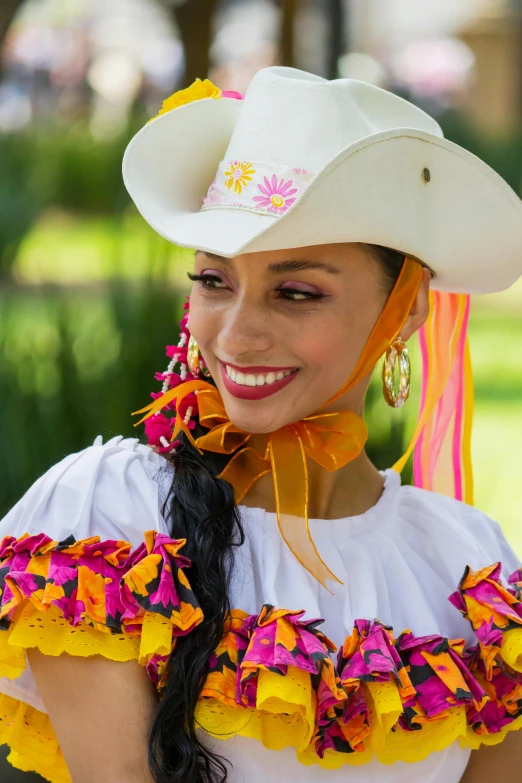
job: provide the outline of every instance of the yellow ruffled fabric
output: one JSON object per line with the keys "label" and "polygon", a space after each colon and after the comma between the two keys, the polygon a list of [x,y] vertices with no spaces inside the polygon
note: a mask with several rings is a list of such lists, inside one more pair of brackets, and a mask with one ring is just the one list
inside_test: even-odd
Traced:
{"label": "yellow ruffled fabric", "polygon": [[[47,612],[41,612],[28,601],[9,629],[0,632],[0,675],[15,680],[26,668],[26,649],[36,648],[46,655],[58,656],[63,652],[83,658],[98,654],[115,661],[141,660],[145,662],[151,653],[152,641],[150,633],[140,639],[103,632],[84,625],[73,627],[64,619],[57,607],[51,605]],[[19,770],[36,772],[51,783],[72,783],[65,761],[48,715],[23,702],[4,694],[0,694],[0,744],[8,744],[11,750],[7,760]],[[160,639],[157,646],[162,647]]]}
{"label": "yellow ruffled fabric", "polygon": [[261,671],[259,676],[256,708],[241,708],[234,704],[222,703],[219,697],[209,696],[212,691],[212,677],[207,678],[204,691],[207,695],[199,700],[195,712],[196,724],[213,736],[224,739],[236,734],[259,740],[269,749],[278,750],[288,746],[299,748],[305,748],[311,740],[315,727],[316,695],[311,685],[310,674],[290,665],[285,676],[269,671]]}
{"label": "yellow ruffled fabric", "polygon": [[[307,767],[315,763],[326,769],[365,764],[373,758],[386,765],[399,761],[414,763],[457,742],[472,749],[501,743],[509,731],[521,729],[522,674],[522,630],[515,615],[493,657],[481,624],[487,613],[467,597],[469,613],[478,613],[472,624],[483,637],[480,647],[465,654],[462,640],[450,642],[439,637],[414,638],[407,630],[395,640],[391,629],[376,621],[359,621],[339,652],[337,669],[329,655],[337,648],[317,629],[317,621],[300,619],[304,611],[277,609],[265,603],[258,616],[234,608],[225,624],[223,638],[216,649],[195,711],[196,725],[222,741],[237,735],[253,738],[272,751],[295,747],[296,759]],[[170,618],[146,611],[133,635],[112,633],[107,626],[94,627],[83,622],[74,626],[63,616],[61,608],[51,603],[43,609],[26,597],[18,604],[7,629],[0,629],[0,675],[15,680],[26,668],[26,649],[35,648],[48,655],[70,654],[83,657],[99,654],[114,661],[138,660],[154,676],[158,671],[158,659],[168,657],[173,648],[173,627]],[[23,771],[35,771],[51,783],[70,783],[70,775],[48,716],[15,698],[0,694],[0,742],[10,744],[9,762]],[[443,694],[443,709],[425,713],[414,683],[426,689],[426,665],[430,665],[434,682],[438,679],[450,690],[424,690],[426,709],[432,709],[428,694]],[[338,731],[335,750],[325,745],[320,723]],[[135,570],[132,584],[134,596],[141,588]],[[485,724],[475,718],[491,709]],[[382,656],[373,675],[370,661]],[[155,680],[161,694],[161,677]],[[387,661],[391,668],[383,669],[382,662]],[[405,723],[405,706],[410,714]]]}
{"label": "yellow ruffled fabric", "polygon": [[46,655],[59,656],[63,652],[80,657],[87,657],[98,654],[115,661],[124,661],[146,659],[150,653],[151,644],[148,638],[144,641],[138,637],[130,637],[124,634],[113,634],[94,629],[87,625],[71,626],[64,618],[57,606],[50,606],[46,612],[39,611],[32,603],[26,602],[21,608],[20,614],[8,629],[0,631],[0,676],[7,676],[10,680],[18,677],[26,668],[26,648],[37,648]]}
{"label": "yellow ruffled fabric", "polygon": [[317,764],[326,769],[337,769],[345,764],[360,765],[367,763],[375,756],[381,763],[390,764],[398,760],[413,762],[422,760],[435,750],[442,750],[467,732],[465,713],[463,709],[420,732],[391,731],[403,709],[397,689],[392,683],[370,684],[366,686],[370,700],[373,696],[373,708],[371,712],[372,730],[366,743],[368,748],[363,752],[345,753],[327,751],[322,759],[318,757],[311,742],[314,730],[315,694],[311,686],[308,674],[289,667],[289,673],[283,677],[275,673],[260,672],[259,684],[260,694],[269,687],[271,697],[260,700],[256,709],[242,709],[228,706],[215,698],[205,698],[198,702],[195,715],[198,725],[215,738],[224,740],[239,735],[259,740],[268,749],[277,751],[287,747],[296,747],[296,759],[306,766]]}
{"label": "yellow ruffled fabric", "polygon": [[[316,764],[326,769],[337,769],[346,764],[361,765],[373,759],[385,764],[421,761],[436,751],[444,750],[455,742],[473,749],[502,742],[509,731],[521,728],[522,680],[518,674],[522,657],[522,628],[506,630],[497,659],[487,667],[488,653],[477,648],[465,653],[463,639],[450,642],[440,637],[415,638],[407,631],[394,641],[390,629],[377,622],[358,621],[357,630],[348,638],[338,657],[338,674],[328,671],[328,638],[311,638],[319,634],[312,621],[309,627],[298,618],[301,613],[281,610],[265,605],[256,620],[240,610],[233,610],[196,707],[196,723],[214,738],[225,740],[237,734],[261,741],[266,748],[276,751],[288,746],[295,748],[297,761],[307,766]],[[372,675],[372,659],[376,665]]]}
{"label": "yellow ruffled fabric", "polygon": [[[165,680],[167,663],[178,636],[190,632],[204,617],[183,571],[191,562],[179,552],[185,543],[184,539],[175,540],[151,530],[145,532],[144,543],[133,552],[128,541],[101,541],[97,536],[79,541],[72,539],[59,543],[42,534],[36,536],[4,537],[0,543],[0,676],[13,680],[21,675],[26,668],[26,651],[34,647],[47,655],[58,656],[63,653],[80,657],[99,655],[114,661],[138,660],[161,693]],[[0,694],[0,742],[9,744],[11,749],[8,759],[12,765],[26,771],[34,771],[53,783],[63,783],[71,779],[48,716],[29,705],[9,696]]]}
{"label": "yellow ruffled fabric", "polygon": [[[172,632],[171,623],[157,615],[147,615],[144,619],[141,637],[130,637],[124,634],[117,635],[94,629],[87,625],[72,627],[63,617],[57,607],[51,605],[47,612],[41,612],[28,601],[15,621],[7,631],[0,631],[0,675],[15,680],[26,668],[26,649],[36,648],[46,655],[60,656],[61,652],[80,657],[88,657],[98,654],[115,661],[136,660],[145,666],[154,654],[164,655],[170,653]],[[19,770],[36,772],[52,783],[70,783],[71,779],[57,739],[48,716],[33,707],[6,695],[0,693],[0,744],[8,744],[12,750],[7,760]]]}
{"label": "yellow ruffled fabric", "polygon": [[507,633],[504,636],[501,647],[501,655],[506,664],[516,671],[522,673],[522,628],[511,630]]}
{"label": "yellow ruffled fabric", "polygon": [[434,752],[444,750],[456,741],[462,746],[476,750],[482,745],[494,745],[502,743],[508,732],[522,728],[522,716],[495,734],[476,735],[467,725],[465,708],[459,707],[448,711],[438,720],[427,721],[420,731],[406,731],[396,726],[397,720],[403,710],[397,686],[393,683],[366,683],[361,687],[366,691],[370,705],[370,733],[365,742],[366,748],[363,752],[345,753],[327,750],[323,758],[319,758],[312,743],[314,725],[315,697],[308,674],[290,667],[286,677],[272,672],[261,672],[259,678],[259,698],[256,708],[242,708],[226,705],[219,698],[205,697],[198,702],[195,713],[197,724],[213,737],[223,740],[239,735],[258,740],[269,750],[277,751],[287,747],[295,747],[297,760],[307,766],[316,764],[325,769],[338,769],[346,764],[360,766],[374,759],[387,765],[400,761],[408,763],[420,762]]}
{"label": "yellow ruffled fabric", "polygon": [[8,744],[10,748],[10,753],[7,758],[12,766],[26,772],[35,772],[51,783],[71,783],[71,778],[65,761],[48,715],[39,711],[31,706],[4,694],[0,694],[0,744]]}
{"label": "yellow ruffled fabric", "polygon": [[[337,769],[345,764],[363,765],[375,757],[380,763],[391,764],[399,760],[412,763],[423,760],[433,752],[443,750],[457,740],[462,746],[477,749],[481,744],[490,745],[501,743],[508,732],[522,727],[522,716],[496,734],[476,735],[467,725],[464,707],[449,710],[441,719],[424,723],[421,731],[393,730],[402,709],[398,686],[391,682],[362,684],[370,707],[370,724],[372,728],[364,752],[344,753],[327,751],[321,760],[311,744],[315,728],[316,698],[309,673],[290,665],[285,676],[269,671],[259,672],[256,708],[241,708],[212,695],[212,672],[206,680],[204,694],[196,706],[196,723],[212,736],[224,740],[237,734],[257,740],[274,752],[286,747],[295,747],[297,760],[306,766],[317,764],[326,769]],[[117,662],[140,658],[140,640],[107,634],[86,626],[72,628],[53,606],[44,614],[28,604],[12,628],[0,635],[0,675],[15,679],[25,668],[25,649],[36,648],[49,655],[59,655],[63,652],[83,657],[98,654]],[[36,772],[51,783],[72,783],[49,716],[14,698],[0,694],[0,743],[7,743],[12,749],[7,761],[21,770]],[[522,634],[508,631],[503,647],[517,657],[522,656]],[[152,634],[146,644],[152,645]]]}
{"label": "yellow ruffled fabric", "polygon": [[[51,605],[46,613],[40,611],[27,601],[16,620],[7,631],[0,631],[0,675],[15,680],[26,668],[26,649],[36,648],[46,655],[60,656],[61,652],[80,657],[88,657],[98,654],[115,661],[136,660],[145,666],[152,656],[169,654],[171,647],[172,627],[167,620],[156,615],[147,615],[144,619],[141,637],[130,637],[124,634],[117,635],[94,629],[87,625],[72,627],[63,617],[57,607]],[[70,783],[71,779],[48,715],[8,695],[0,694],[0,744],[8,744],[12,750],[7,760],[19,770],[36,772],[52,783]]]}

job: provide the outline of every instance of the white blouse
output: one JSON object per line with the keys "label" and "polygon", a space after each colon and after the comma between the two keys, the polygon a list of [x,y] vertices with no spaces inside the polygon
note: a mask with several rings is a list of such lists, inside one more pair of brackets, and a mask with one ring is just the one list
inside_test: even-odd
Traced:
{"label": "white blouse", "polygon": [[[275,514],[260,509],[240,506],[246,541],[236,551],[230,598],[231,606],[255,615],[265,603],[289,609],[305,609],[304,618],[325,618],[320,628],[338,647],[352,631],[355,618],[377,618],[399,633],[408,628],[417,636],[437,634],[473,642],[471,626],[446,598],[456,590],[467,564],[474,570],[501,560],[504,580],[521,565],[498,524],[474,508],[441,495],[401,484],[399,474],[386,470],[384,491],[375,506],[358,516],[329,520],[310,519],[310,530],[321,557],[344,584],[328,582],[333,595],[323,588],[300,564],[281,538]],[[77,540],[98,534],[101,539],[123,539],[138,547],[146,529],[169,533],[161,509],[173,476],[170,463],[136,438],[113,437],[104,444],[100,435],[92,445],[59,461],[34,483],[0,523],[0,536],[45,533],[59,542],[72,533]],[[231,762],[230,783],[339,783],[346,781],[353,783],[459,783],[471,752],[456,743],[420,762],[385,765],[375,761],[356,767],[345,765],[337,770],[299,764],[293,748],[271,752],[258,741],[238,735],[223,741],[206,735],[205,742]],[[46,712],[27,662],[28,669],[15,680],[0,677],[0,691]]]}

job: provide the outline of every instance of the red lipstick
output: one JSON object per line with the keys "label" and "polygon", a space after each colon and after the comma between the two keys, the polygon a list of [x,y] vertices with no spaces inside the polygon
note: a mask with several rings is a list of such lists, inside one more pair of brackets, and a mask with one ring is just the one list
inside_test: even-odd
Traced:
{"label": "red lipstick", "polygon": [[[276,393],[289,384],[296,377],[297,369],[282,379],[273,383],[259,386],[248,386],[235,383],[227,374],[225,365],[221,361],[219,362],[224,385],[228,392],[237,398],[249,400],[258,400],[263,399]],[[229,364],[230,367],[246,374],[262,373],[283,371],[290,368],[282,368],[254,367],[242,368]]]}

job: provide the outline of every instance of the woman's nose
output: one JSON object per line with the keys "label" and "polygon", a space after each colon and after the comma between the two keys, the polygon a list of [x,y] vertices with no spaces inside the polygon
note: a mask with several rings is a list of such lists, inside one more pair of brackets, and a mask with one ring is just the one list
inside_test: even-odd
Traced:
{"label": "woman's nose", "polygon": [[217,344],[221,351],[231,359],[237,357],[265,352],[273,346],[273,339],[270,327],[270,318],[259,306],[255,306],[251,303],[243,303],[235,307],[228,309],[217,337]]}

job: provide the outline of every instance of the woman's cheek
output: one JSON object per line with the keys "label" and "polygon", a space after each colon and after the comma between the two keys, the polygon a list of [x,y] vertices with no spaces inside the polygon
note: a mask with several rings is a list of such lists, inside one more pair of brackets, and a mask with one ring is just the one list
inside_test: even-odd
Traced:
{"label": "woman's cheek", "polygon": [[210,347],[213,338],[216,334],[216,330],[219,328],[217,323],[219,319],[216,317],[216,313],[199,301],[199,296],[192,294],[190,300],[189,330],[203,352]]}
{"label": "woman's cheek", "polygon": [[309,330],[301,331],[298,335],[299,352],[310,366],[330,368],[336,365],[347,362],[350,349],[349,331],[340,316],[339,318],[322,320]]}
{"label": "woman's cheek", "polygon": [[301,339],[302,353],[306,345],[306,354],[301,353],[308,367],[312,369],[316,379],[324,386],[330,387],[333,394],[344,383],[355,366],[362,349],[362,344],[359,351],[360,334],[354,334],[354,329],[348,329],[340,316],[335,322],[325,323],[315,331],[314,336],[308,335]]}

